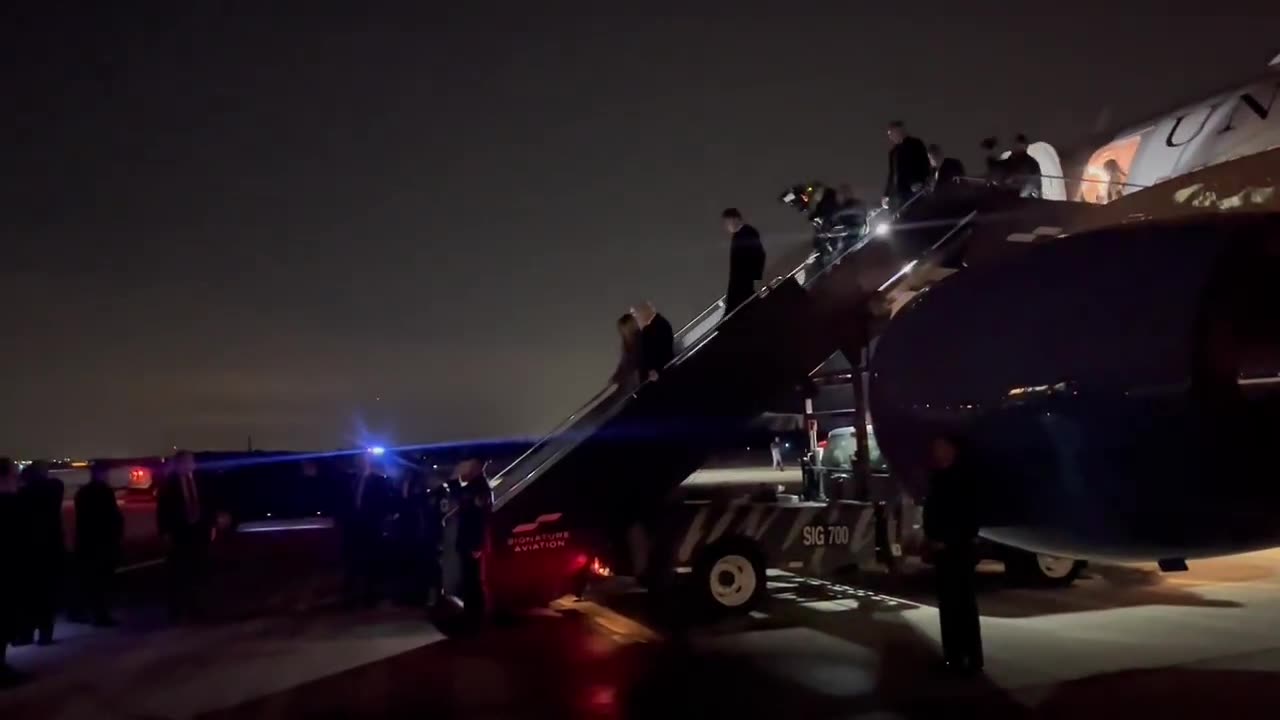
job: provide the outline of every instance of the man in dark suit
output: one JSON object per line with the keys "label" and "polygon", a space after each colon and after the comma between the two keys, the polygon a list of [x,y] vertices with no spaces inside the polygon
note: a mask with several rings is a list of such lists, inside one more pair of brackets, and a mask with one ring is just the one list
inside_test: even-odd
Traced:
{"label": "man in dark suit", "polygon": [[1040,197],[1042,180],[1041,175],[1041,168],[1037,160],[1028,153],[1029,143],[1027,136],[1023,134],[1018,134],[1008,157],[1003,161],[1011,186],[1016,188],[1022,197]]}
{"label": "man in dark suit", "polygon": [[19,491],[20,506],[27,519],[26,551],[29,565],[26,623],[20,641],[28,642],[34,632],[38,645],[52,645],[59,591],[63,578],[65,551],[62,516],[62,504],[65,492],[62,481],[49,476],[45,463],[36,462],[24,469],[21,475],[22,485]]}
{"label": "man in dark suit", "polygon": [[196,463],[192,452],[183,450],[175,453],[170,463],[170,472],[158,487],[157,502],[157,521],[160,534],[168,540],[169,549],[166,561],[170,614],[173,619],[180,620],[190,617],[196,610],[196,592],[207,561],[212,525],[204,490],[196,478]]}
{"label": "man in dark suit", "polygon": [[106,467],[96,462],[90,470],[91,480],[77,492],[75,498],[76,529],[75,540],[75,558],[80,590],[80,607],[94,624],[101,627],[111,626],[115,624],[110,611],[110,588],[119,559],[124,526],[123,517],[117,504],[114,490],[108,484]]}
{"label": "man in dark suit", "polygon": [[951,669],[964,672],[980,672],[984,664],[979,611],[977,605],[974,576],[977,558],[975,545],[979,529],[977,472],[971,454],[966,453],[958,438],[936,438],[931,445],[933,471],[931,475],[924,510],[924,531],[934,551],[940,625],[945,665]]}
{"label": "man in dark suit", "polygon": [[378,600],[383,573],[383,530],[391,511],[394,500],[388,478],[376,470],[373,451],[357,455],[355,472],[350,475],[344,507],[342,532],[345,566],[345,593],[348,604],[373,604]]}
{"label": "man in dark suit", "polygon": [[931,143],[928,147],[928,158],[933,171],[930,184],[931,189],[949,186],[959,179],[965,177],[965,169],[963,165],[958,159],[946,156],[941,145]]}
{"label": "man in dark suit", "polygon": [[465,616],[474,626],[484,620],[487,609],[487,592],[485,578],[485,563],[488,550],[489,525],[494,499],[490,483],[479,460],[467,459],[458,464],[455,477],[448,484],[458,513],[456,543],[459,562],[461,594]]}
{"label": "man in dark suit", "polygon": [[920,139],[908,134],[902,121],[894,121],[889,124],[887,134],[892,146],[889,155],[889,168],[884,193],[883,206],[894,211],[898,210],[929,182],[931,170],[926,147]]}
{"label": "man in dark suit", "polygon": [[20,679],[19,674],[6,663],[8,645],[16,639],[22,623],[23,608],[20,593],[26,584],[19,549],[25,542],[25,516],[18,493],[18,468],[15,462],[7,458],[0,458],[0,584],[4,589],[0,594],[0,689],[16,684]]}
{"label": "man in dark suit", "polygon": [[722,219],[725,230],[731,235],[730,262],[730,271],[725,300],[725,314],[727,315],[755,294],[763,277],[766,255],[759,233],[754,227],[745,223],[741,214],[736,208],[728,208],[722,212]]}
{"label": "man in dark suit", "polygon": [[674,357],[674,333],[671,325],[667,319],[655,310],[651,302],[646,301],[635,307],[631,311],[641,328],[641,380],[656,380]]}

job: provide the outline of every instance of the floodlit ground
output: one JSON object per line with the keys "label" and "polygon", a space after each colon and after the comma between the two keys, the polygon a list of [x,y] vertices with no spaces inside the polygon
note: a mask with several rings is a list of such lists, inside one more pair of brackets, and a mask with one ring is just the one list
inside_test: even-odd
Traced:
{"label": "floodlit ground", "polygon": [[624,582],[600,589],[586,602],[563,601],[532,615],[470,635],[438,628],[416,611],[389,608],[347,612],[334,606],[336,542],[332,529],[240,535],[222,553],[205,600],[208,618],[195,626],[168,627],[156,605],[156,568],[143,568],[126,579],[125,627],[103,632],[65,623],[55,648],[18,648],[13,662],[30,676],[21,687],[0,692],[0,718],[155,717],[262,718],[414,714],[435,717],[932,717],[944,709],[982,711],[984,717],[1108,717],[1138,712],[1166,717],[1275,717],[1280,691],[1280,549],[1195,563],[1187,574],[1161,575],[1152,567],[1098,567],[1070,590],[1008,588],[996,565],[982,567],[980,600],[988,663],[985,677],[957,679],[937,673],[937,621],[927,568],[898,578],[874,575],[836,584],[778,574],[771,577],[773,596],[755,615],[694,628],[683,627]]}
{"label": "floodlit ground", "polygon": [[720,486],[770,484],[800,485],[801,475],[798,465],[792,465],[780,471],[769,468],[723,468],[698,470],[683,483],[687,486]]}

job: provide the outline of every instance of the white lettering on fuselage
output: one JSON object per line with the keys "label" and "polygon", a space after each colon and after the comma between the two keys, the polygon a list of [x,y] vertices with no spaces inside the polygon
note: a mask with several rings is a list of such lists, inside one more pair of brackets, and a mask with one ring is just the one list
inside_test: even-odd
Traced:
{"label": "white lettering on fuselage", "polygon": [[527,552],[563,548],[567,547],[570,535],[568,531],[544,533],[516,536],[508,538],[508,545],[515,552]]}

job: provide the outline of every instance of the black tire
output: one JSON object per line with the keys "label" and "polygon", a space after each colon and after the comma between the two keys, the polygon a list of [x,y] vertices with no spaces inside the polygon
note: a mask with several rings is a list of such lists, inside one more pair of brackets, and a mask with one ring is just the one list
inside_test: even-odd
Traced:
{"label": "black tire", "polygon": [[1084,561],[1018,550],[1008,549],[1004,559],[1007,574],[1018,584],[1036,587],[1063,588],[1072,585],[1080,575],[1087,563]]}
{"label": "black tire", "polygon": [[760,549],[754,542],[743,539],[732,539],[709,546],[700,552],[694,566],[691,588],[701,607],[714,616],[743,615],[758,607],[767,593],[766,567]]}

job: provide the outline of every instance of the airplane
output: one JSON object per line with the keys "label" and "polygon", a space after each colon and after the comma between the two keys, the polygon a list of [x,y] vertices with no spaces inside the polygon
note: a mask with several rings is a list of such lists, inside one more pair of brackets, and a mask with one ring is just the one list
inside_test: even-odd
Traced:
{"label": "airplane", "polygon": [[[1280,545],[1280,484],[1266,479],[1268,439],[1280,435],[1280,313],[1270,280],[1280,276],[1280,110],[1275,104],[1280,62],[1264,75],[1142,123],[1121,128],[1106,141],[1060,155],[1049,143],[1033,143],[1044,175],[1039,198],[968,181],[920,195],[837,258],[819,264],[810,258],[779,275],[728,316],[716,302],[676,334],[677,356],[659,377],[628,391],[606,386],[494,478],[493,573],[495,593],[523,598],[557,597],[565,581],[604,557],[613,570],[637,575],[658,563],[653,553],[626,554],[632,530],[667,518],[666,496],[704,463],[715,447],[789,400],[836,354],[858,359],[867,349],[868,412],[891,472],[912,495],[923,495],[928,442],[940,434],[960,434],[981,477],[982,532],[988,539],[1033,554],[1071,559],[1155,560],[1172,570],[1192,558]],[[716,522],[690,561],[667,568],[714,597],[763,585],[762,528]],[[798,530],[816,510],[801,503],[794,522]],[[665,568],[672,550],[694,545],[657,543]]]}
{"label": "airplane", "polygon": [[895,471],[918,493],[927,475],[925,444],[938,435],[959,435],[981,471],[985,538],[1033,552],[1087,559],[1159,561],[1166,569],[1182,569],[1188,559],[1280,546],[1280,485],[1270,479],[1269,443],[1280,434],[1280,301],[1272,289],[1280,269],[1280,55],[1262,75],[1116,132],[1108,141],[1080,152],[1079,182],[1064,182],[1051,147],[1038,143],[1047,199],[1072,200],[1032,234],[976,233],[947,276],[923,291],[899,298],[870,359],[869,404],[881,450]]}
{"label": "airplane", "polygon": [[1262,73],[1233,83],[1226,88],[1179,104],[1168,111],[1099,134],[1107,139],[1100,144],[1090,142],[1060,154],[1052,144],[1042,141],[1031,144],[1027,151],[1040,162],[1043,175],[1042,197],[1055,200],[1073,200],[1100,204],[1134,191],[1215,164],[1259,153],[1280,145],[1280,106],[1276,105],[1280,89],[1280,55],[1275,56]]}

